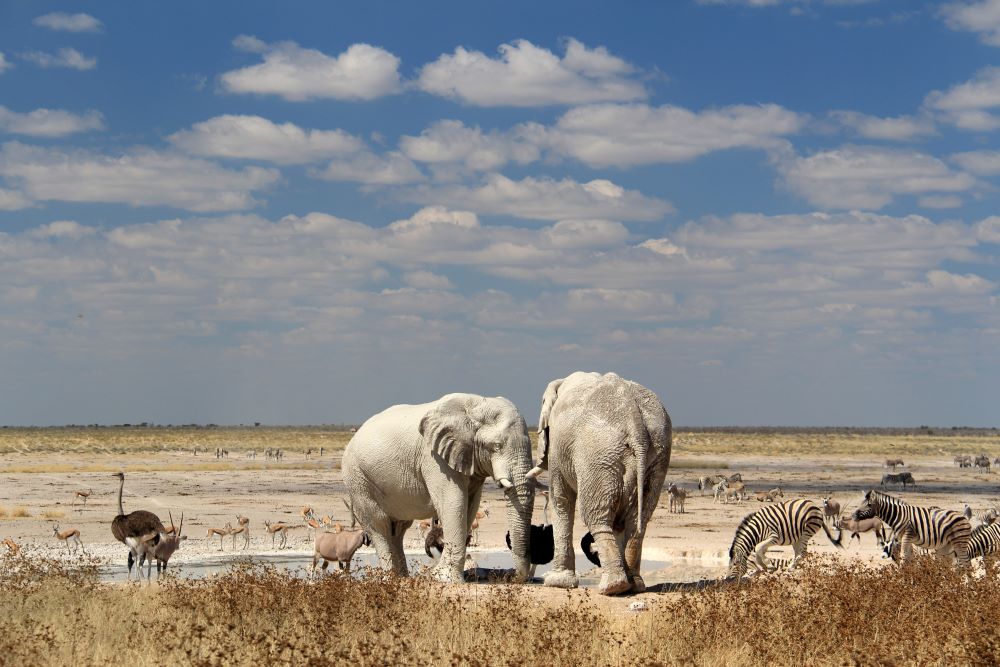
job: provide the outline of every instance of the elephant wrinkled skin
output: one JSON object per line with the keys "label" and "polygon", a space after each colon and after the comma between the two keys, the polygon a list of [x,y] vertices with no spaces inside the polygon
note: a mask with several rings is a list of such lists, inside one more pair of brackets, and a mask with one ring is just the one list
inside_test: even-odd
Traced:
{"label": "elephant wrinkled skin", "polygon": [[612,373],[605,374],[577,372],[565,378],[551,382],[544,393],[539,424],[539,464],[527,474],[532,479],[548,467],[551,478],[550,494],[554,504],[554,529],[555,551],[552,570],[545,577],[546,586],[577,587],[572,537],[575,506],[579,495],[581,515],[593,538],[602,568],[599,591],[609,595],[646,589],[640,573],[642,546],[645,530],[657,504],[669,464],[672,439],[671,419],[655,394],[643,386]]}
{"label": "elephant wrinkled skin", "polygon": [[433,575],[444,581],[461,582],[468,534],[488,476],[505,486],[508,525],[514,545],[513,555],[518,578],[523,581],[528,575],[529,530],[534,500],[534,482],[526,477],[531,465],[531,445],[524,419],[510,400],[501,397],[489,398],[471,394],[449,394],[436,401],[420,405],[395,405],[367,420],[349,442],[342,461],[343,477],[359,521],[369,530],[381,564],[404,576],[408,572],[403,550],[403,536],[414,520],[438,517],[444,532],[445,547]]}

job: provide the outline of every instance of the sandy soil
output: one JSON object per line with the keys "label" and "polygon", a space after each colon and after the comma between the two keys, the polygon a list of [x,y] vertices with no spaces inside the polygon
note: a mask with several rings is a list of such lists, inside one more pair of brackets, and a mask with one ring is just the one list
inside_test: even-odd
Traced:
{"label": "sandy soil", "polygon": [[[251,555],[279,555],[308,564],[311,556],[311,531],[303,527],[289,534],[288,549],[274,549],[264,529],[264,520],[301,523],[299,509],[305,504],[344,523],[348,521],[339,469],[339,454],[329,454],[322,460],[289,454],[283,466],[308,466],[312,469],[269,469],[260,458],[252,462],[234,457],[228,463],[232,469],[221,471],[199,470],[206,458],[170,452],[141,455],[143,467],[163,466],[160,472],[127,472],[124,510],[149,509],[166,520],[169,510],[177,522],[184,512],[184,532],[190,537],[171,562],[179,565]],[[742,505],[717,503],[696,489],[699,475],[740,472],[748,486],[755,491],[781,486],[787,499],[805,497],[820,502],[827,494],[840,501],[847,513],[857,506],[865,489],[877,487],[883,471],[880,460],[785,457],[727,457],[728,471],[699,467],[699,460],[718,461],[718,457],[686,456],[667,478],[689,491],[685,514],[670,514],[665,491],[647,534],[644,557],[647,562],[671,561],[670,575],[682,582],[724,573],[728,549],[739,519],[760,506],[753,498]],[[10,514],[16,507],[26,508],[31,517],[0,518],[0,536],[45,548],[46,552],[67,557],[66,547],[52,536],[52,524],[79,529],[88,553],[113,563],[123,563],[127,551],[110,534],[110,521],[116,513],[117,481],[107,470],[125,469],[140,462],[127,456],[106,454],[10,454],[0,456],[0,470],[74,466],[82,472],[0,472],[0,508]],[[962,509],[966,502],[978,510],[998,504],[1000,476],[956,468],[949,457],[912,457],[907,462],[919,486],[900,494],[912,503]],[[472,556],[504,550],[505,524],[502,493],[490,487],[484,494],[484,505],[493,511],[483,522]],[[250,549],[233,548],[231,536],[220,553],[218,538],[206,539],[207,528],[236,524],[237,513],[250,517],[252,531]],[[874,535],[864,534],[837,557],[879,560]],[[406,541],[414,562],[428,563],[415,528]],[[821,533],[815,536],[809,550],[821,553],[837,552]],[[94,491],[85,505],[73,498],[77,489]],[[538,588],[541,601],[566,592]],[[542,499],[538,497],[534,522],[542,523]],[[583,599],[601,598],[587,590],[572,594]],[[624,608],[635,598],[603,602]],[[575,530],[577,541],[584,531],[578,518]],[[264,463],[264,470],[243,468]],[[640,596],[653,603],[655,594]],[[789,550],[775,549],[772,556]]]}

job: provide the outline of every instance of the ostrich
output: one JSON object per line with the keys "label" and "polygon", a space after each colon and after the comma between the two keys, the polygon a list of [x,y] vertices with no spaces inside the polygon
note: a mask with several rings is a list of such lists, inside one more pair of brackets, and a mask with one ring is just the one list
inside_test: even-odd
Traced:
{"label": "ostrich", "polygon": [[139,572],[146,557],[146,550],[143,543],[151,547],[157,545],[160,539],[160,534],[166,532],[161,520],[153,513],[143,510],[136,510],[126,515],[123,508],[122,497],[124,482],[124,473],[120,472],[114,475],[121,481],[118,493],[118,515],[113,519],[111,527],[112,533],[116,539],[129,547],[127,580],[131,581],[131,573],[133,565],[139,559]]}

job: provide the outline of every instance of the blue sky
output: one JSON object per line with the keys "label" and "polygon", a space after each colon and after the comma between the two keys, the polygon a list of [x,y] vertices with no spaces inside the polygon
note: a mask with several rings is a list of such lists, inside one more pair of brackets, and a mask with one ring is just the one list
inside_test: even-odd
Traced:
{"label": "blue sky", "polygon": [[546,382],[576,370],[616,371],[655,389],[678,424],[897,425],[993,425],[999,366],[997,179],[1000,175],[1000,0],[923,3],[898,0],[703,0],[631,3],[627,11],[601,3],[364,3],[363,7],[331,3],[44,3],[10,0],[0,3],[0,374],[0,423],[354,423],[395,402],[425,402],[451,390],[508,396],[533,423]]}

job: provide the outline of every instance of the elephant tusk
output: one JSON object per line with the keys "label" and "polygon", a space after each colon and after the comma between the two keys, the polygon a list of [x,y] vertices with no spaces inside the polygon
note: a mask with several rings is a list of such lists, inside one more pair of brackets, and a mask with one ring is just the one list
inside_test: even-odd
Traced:
{"label": "elephant tusk", "polygon": [[507,489],[514,488],[514,484],[510,480],[506,478],[501,478],[497,481],[501,484],[500,485]]}
{"label": "elephant tusk", "polygon": [[541,466],[536,466],[529,471],[526,475],[526,479],[533,480],[543,472],[544,470]]}

